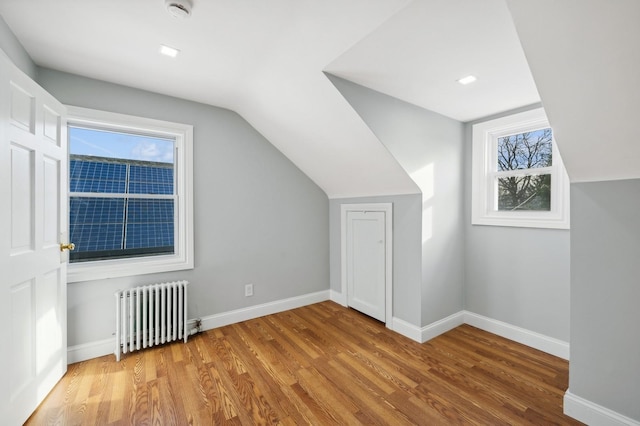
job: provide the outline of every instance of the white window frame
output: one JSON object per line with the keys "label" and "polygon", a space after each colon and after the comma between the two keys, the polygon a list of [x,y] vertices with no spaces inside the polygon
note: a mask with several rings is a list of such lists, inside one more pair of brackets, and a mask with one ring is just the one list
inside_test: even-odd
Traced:
{"label": "white window frame", "polygon": [[[472,125],[472,224],[477,225],[569,229],[570,225],[570,208],[569,204],[570,182],[554,138],[552,142],[552,167],[536,169],[536,173],[551,174],[551,211],[497,211],[497,186],[495,182],[497,171],[497,140],[502,137],[551,127],[542,107]],[[534,169],[528,169],[523,171],[512,171],[509,175],[531,175]]]}
{"label": "white window frame", "polygon": [[68,267],[68,282],[75,282],[190,269],[194,268],[193,215],[193,126],[189,125],[127,115],[71,106],[67,106],[69,126],[99,127],[130,133],[159,135],[175,140],[174,172],[176,183],[175,187],[177,207],[174,211],[175,219],[174,254],[70,263]]}

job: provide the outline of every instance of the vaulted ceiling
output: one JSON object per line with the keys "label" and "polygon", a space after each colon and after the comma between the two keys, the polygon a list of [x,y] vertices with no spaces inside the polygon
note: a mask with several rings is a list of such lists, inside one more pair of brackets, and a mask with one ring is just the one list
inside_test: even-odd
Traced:
{"label": "vaulted ceiling", "polygon": [[[569,135],[578,127],[591,128],[598,117],[613,119],[616,113],[598,115],[622,107],[637,113],[638,99],[637,81],[616,105],[587,107],[588,116],[581,115],[585,101],[591,102],[599,91],[624,89],[617,77],[638,75],[638,0],[481,0],[304,0],[195,0],[191,18],[179,19],[167,13],[164,0],[1,0],[0,13],[37,65],[231,109],[240,114],[332,197],[414,193],[417,187],[324,75],[325,71],[463,122],[541,101],[535,84],[541,87],[542,99],[559,136]],[[579,164],[584,151],[573,137],[562,152],[570,172],[586,180]],[[181,53],[174,60],[158,54],[160,43],[180,49]],[[583,140],[606,136],[605,125],[579,134]],[[465,87],[455,81],[472,73],[479,80]],[[610,153],[596,144],[585,144],[599,157]],[[624,126],[629,115],[625,112],[613,122]],[[603,100],[611,101],[610,93],[602,93]],[[600,84],[600,72],[604,72],[605,82]],[[637,161],[624,162],[633,169]],[[630,65],[624,73],[616,69]]]}

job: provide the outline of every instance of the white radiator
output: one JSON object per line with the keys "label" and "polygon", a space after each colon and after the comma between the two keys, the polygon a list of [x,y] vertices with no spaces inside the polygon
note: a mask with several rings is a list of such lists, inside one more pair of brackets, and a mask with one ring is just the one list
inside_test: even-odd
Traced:
{"label": "white radiator", "polygon": [[115,352],[116,360],[120,361],[121,354],[181,339],[186,343],[188,338],[187,325],[187,281],[177,281],[173,282],[153,284],[115,292],[116,312],[116,343]]}

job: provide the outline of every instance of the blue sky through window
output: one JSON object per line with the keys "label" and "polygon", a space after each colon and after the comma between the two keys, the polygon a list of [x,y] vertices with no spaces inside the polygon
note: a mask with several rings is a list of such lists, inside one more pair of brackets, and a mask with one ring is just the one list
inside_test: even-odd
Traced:
{"label": "blue sky through window", "polygon": [[69,149],[71,154],[85,155],[143,161],[150,161],[168,163],[174,163],[174,141],[166,138],[147,136],[77,127],[69,127]]}

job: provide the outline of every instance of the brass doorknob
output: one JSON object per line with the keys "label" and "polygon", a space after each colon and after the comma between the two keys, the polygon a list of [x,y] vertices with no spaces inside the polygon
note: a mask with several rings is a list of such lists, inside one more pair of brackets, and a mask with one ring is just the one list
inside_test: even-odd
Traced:
{"label": "brass doorknob", "polygon": [[70,243],[66,244],[60,244],[60,251],[68,250],[73,251],[75,248],[75,244],[73,243]]}

